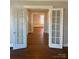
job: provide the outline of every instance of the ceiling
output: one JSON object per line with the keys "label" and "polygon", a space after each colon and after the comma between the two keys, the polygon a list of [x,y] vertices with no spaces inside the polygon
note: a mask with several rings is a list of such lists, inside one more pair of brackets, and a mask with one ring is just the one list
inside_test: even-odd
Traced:
{"label": "ceiling", "polygon": [[48,6],[49,4],[49,6],[53,5],[55,7],[56,6],[60,6],[61,8],[63,3],[64,5],[62,6],[66,6],[68,1],[66,0],[10,0],[10,6],[13,7],[17,6],[22,7],[26,5],[42,5],[46,6],[44,5]]}

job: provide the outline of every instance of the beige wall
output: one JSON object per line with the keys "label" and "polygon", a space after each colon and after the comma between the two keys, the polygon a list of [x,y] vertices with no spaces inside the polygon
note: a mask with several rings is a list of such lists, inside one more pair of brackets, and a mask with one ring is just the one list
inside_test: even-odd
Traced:
{"label": "beige wall", "polygon": [[[44,1],[40,2],[42,1],[36,2],[38,1],[34,2],[36,1],[30,1],[24,2],[22,1],[18,2],[19,1],[13,3],[12,1],[11,6],[18,5],[22,5],[20,6],[27,5],[52,5],[54,9],[55,8],[64,8],[64,13],[63,18],[64,16],[63,20],[64,18],[64,31],[63,29],[64,33],[63,36],[64,34],[63,40],[64,38],[64,44],[65,46],[68,42],[68,2],[63,2],[65,1],[61,2],[63,1],[54,1],[52,2],[48,1]],[[45,30],[49,31],[48,30],[48,25],[46,28],[45,26]]]}

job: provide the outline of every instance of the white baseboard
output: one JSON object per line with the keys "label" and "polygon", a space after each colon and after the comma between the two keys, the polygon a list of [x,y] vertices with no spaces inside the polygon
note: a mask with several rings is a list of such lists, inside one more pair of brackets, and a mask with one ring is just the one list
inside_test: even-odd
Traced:
{"label": "white baseboard", "polygon": [[68,47],[68,44],[64,44],[63,47]]}
{"label": "white baseboard", "polygon": [[10,47],[13,47],[13,43],[10,43]]}

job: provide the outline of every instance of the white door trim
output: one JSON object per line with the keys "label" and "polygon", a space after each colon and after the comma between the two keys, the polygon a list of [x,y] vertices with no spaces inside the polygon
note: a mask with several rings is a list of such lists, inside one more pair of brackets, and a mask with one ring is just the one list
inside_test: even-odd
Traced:
{"label": "white door trim", "polygon": [[[21,7],[23,6],[15,6],[19,8],[31,9],[48,9],[49,10],[53,8],[53,6],[41,6],[37,5],[39,6],[29,5],[24,5],[26,6]],[[32,31],[30,32],[33,32],[33,18],[31,22],[32,24]],[[34,17],[32,16],[31,14],[32,18]],[[28,21],[29,21],[29,20],[28,19]]]}

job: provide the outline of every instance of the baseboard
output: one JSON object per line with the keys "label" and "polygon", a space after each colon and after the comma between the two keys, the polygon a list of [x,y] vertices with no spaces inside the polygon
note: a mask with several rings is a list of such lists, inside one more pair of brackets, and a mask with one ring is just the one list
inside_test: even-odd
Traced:
{"label": "baseboard", "polygon": [[35,25],[32,27],[43,27],[44,29],[44,26],[42,25]]}
{"label": "baseboard", "polygon": [[42,26],[35,26],[32,28],[45,28]]}
{"label": "baseboard", "polygon": [[10,47],[13,47],[13,43],[10,43]]}
{"label": "baseboard", "polygon": [[44,31],[44,33],[49,33],[46,31]]}
{"label": "baseboard", "polygon": [[29,30],[28,34],[30,33],[34,33],[32,32],[30,32]]}
{"label": "baseboard", "polygon": [[63,47],[68,47],[68,44],[64,44]]}

